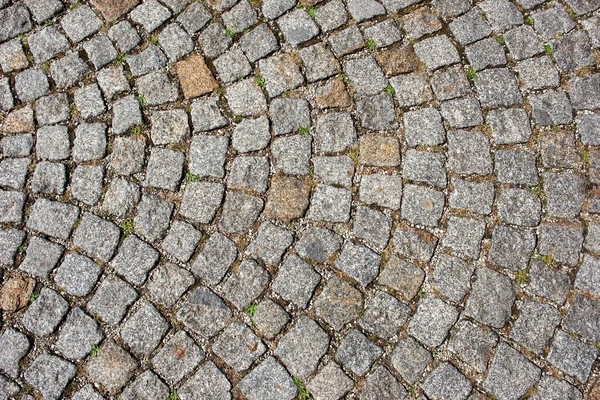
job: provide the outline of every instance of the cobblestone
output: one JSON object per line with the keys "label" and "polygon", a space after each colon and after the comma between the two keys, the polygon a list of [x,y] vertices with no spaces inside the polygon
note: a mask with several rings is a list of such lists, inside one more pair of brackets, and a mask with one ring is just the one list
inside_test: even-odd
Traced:
{"label": "cobblestone", "polygon": [[93,0],[70,4],[54,0],[0,1],[0,224],[0,309],[0,398],[149,399],[210,397],[220,399],[291,400],[309,389],[314,399],[404,399],[414,392],[431,399],[581,398],[594,396],[598,372],[597,357],[600,236],[598,230],[600,166],[600,94],[598,6],[590,0],[567,0],[546,5],[543,0],[431,0],[266,1]]}

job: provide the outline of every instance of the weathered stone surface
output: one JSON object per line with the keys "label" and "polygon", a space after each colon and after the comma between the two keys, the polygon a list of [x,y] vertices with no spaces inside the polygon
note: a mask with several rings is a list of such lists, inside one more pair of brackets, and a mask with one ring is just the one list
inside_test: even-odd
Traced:
{"label": "weathered stone surface", "polygon": [[92,0],[85,2],[50,0],[0,0],[0,309],[0,398],[149,399],[289,400],[293,398],[381,400],[425,399],[580,399],[598,397],[597,346],[600,341],[600,142],[599,5],[596,0],[568,0],[553,3],[540,0],[207,0]]}
{"label": "weathered stone surface", "polygon": [[194,98],[213,91],[219,86],[217,81],[214,78],[211,72],[207,66],[203,57],[196,55],[192,55],[186,59],[178,62],[176,65],[176,69],[185,98]]}
{"label": "weathered stone surface", "polygon": [[0,308],[6,312],[13,312],[25,307],[28,303],[35,287],[35,279],[19,276],[15,276],[6,280],[5,281],[0,292]]}

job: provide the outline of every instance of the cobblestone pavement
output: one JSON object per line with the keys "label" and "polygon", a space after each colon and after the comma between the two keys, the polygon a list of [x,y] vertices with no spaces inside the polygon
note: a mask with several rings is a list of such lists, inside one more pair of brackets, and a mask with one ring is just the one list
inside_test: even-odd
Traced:
{"label": "cobblestone pavement", "polygon": [[600,1],[594,0],[399,0],[119,0],[92,0],[88,3],[57,0],[0,0],[0,310],[0,399],[245,399],[249,400],[332,399],[388,400],[407,399],[600,399],[600,185]]}

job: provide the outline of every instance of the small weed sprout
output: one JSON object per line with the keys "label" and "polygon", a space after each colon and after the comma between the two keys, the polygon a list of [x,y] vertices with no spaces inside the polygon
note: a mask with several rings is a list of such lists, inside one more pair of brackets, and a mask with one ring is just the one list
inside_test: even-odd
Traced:
{"label": "small weed sprout", "polygon": [[32,303],[35,302],[39,296],[39,295],[35,293],[31,293],[29,300],[31,304]]}
{"label": "small weed sprout", "polygon": [[535,23],[534,19],[531,17],[527,17],[529,18],[526,18],[524,22],[529,25],[533,26]]}
{"label": "small weed sprout", "polygon": [[496,37],[496,41],[501,45],[504,45],[505,44],[505,40],[503,36],[504,35],[500,35]]}
{"label": "small weed sprout", "polygon": [[543,255],[536,252],[532,256],[533,258],[541,261],[549,267],[555,267],[556,265],[556,261],[552,255]]}
{"label": "small weed sprout", "polygon": [[338,78],[346,85],[350,84],[348,83],[350,82],[348,77],[344,73],[339,73],[338,76]]}
{"label": "small weed sprout", "polygon": [[299,127],[298,129],[298,133],[302,135],[309,135],[310,133],[310,128],[304,127]]}
{"label": "small weed sprout", "polygon": [[255,302],[250,305],[244,311],[249,317],[253,317],[255,315],[257,308],[257,303]]}
{"label": "small weed sprout", "polygon": [[126,219],[125,219],[122,224],[122,228],[125,236],[129,236],[130,234],[134,232],[134,221],[130,218]]}
{"label": "small weed sprout", "polygon": [[266,87],[266,83],[265,78],[259,75],[255,78],[255,82],[261,89],[265,89]]}
{"label": "small weed sprout", "polygon": [[469,79],[473,81],[475,80],[477,75],[477,71],[471,66],[470,66],[466,74]]}
{"label": "small weed sprout", "polygon": [[549,44],[545,44],[544,47],[545,52],[548,56],[553,57],[554,55],[554,51],[553,47]]}
{"label": "small weed sprout", "polygon": [[387,95],[392,96],[395,94],[395,89],[390,85],[388,85],[384,90],[384,91]]}
{"label": "small weed sprout", "polygon": [[231,38],[233,38],[235,36],[235,32],[232,29],[228,28],[226,30],[226,35]]}
{"label": "small weed sprout", "polygon": [[352,148],[354,149],[349,149],[347,155],[356,163],[357,163],[359,159],[359,152],[358,148]]}
{"label": "small weed sprout", "polygon": [[116,63],[120,65],[124,64],[126,60],[126,58],[125,54],[121,53],[120,54],[119,53],[115,59]]}
{"label": "small weed sprout", "polygon": [[137,124],[129,128],[129,131],[135,136],[142,136],[146,133],[145,132],[143,125]]}
{"label": "small weed sprout", "polygon": [[537,186],[531,188],[531,191],[537,196],[541,199],[543,199],[545,198],[545,194],[543,192],[541,185],[537,185]]}
{"label": "small weed sprout", "polygon": [[581,152],[581,156],[586,167],[589,167],[590,163],[590,155],[588,151],[586,150],[582,150]]}
{"label": "small weed sprout", "polygon": [[304,384],[301,379],[295,376],[292,377],[294,383],[298,388],[298,398],[301,400],[307,400],[311,398],[312,398],[312,396],[310,392],[304,385]]}
{"label": "small weed sprout", "polygon": [[189,182],[196,182],[200,180],[200,178],[196,175],[193,174],[189,172],[187,173],[186,174],[186,181]]}
{"label": "small weed sprout", "polygon": [[366,47],[369,51],[373,51],[377,46],[376,42],[375,41],[371,39],[366,43]]}
{"label": "small weed sprout", "polygon": [[315,7],[311,7],[307,9],[307,12],[312,19],[315,19],[316,15],[316,9]]}
{"label": "small weed sprout", "polygon": [[91,348],[91,356],[93,357],[97,357],[97,354],[98,356],[100,350],[99,346],[95,345],[92,345]]}
{"label": "small weed sprout", "polygon": [[519,284],[524,284],[528,283],[529,279],[529,272],[526,270],[522,270],[515,274],[515,281]]}
{"label": "small weed sprout", "polygon": [[173,389],[173,390],[167,399],[168,400],[179,400],[180,398],[178,394],[176,389]]}

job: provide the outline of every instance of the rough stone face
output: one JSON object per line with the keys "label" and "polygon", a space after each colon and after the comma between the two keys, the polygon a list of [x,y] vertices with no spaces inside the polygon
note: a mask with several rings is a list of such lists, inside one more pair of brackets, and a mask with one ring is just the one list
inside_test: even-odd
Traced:
{"label": "rough stone face", "polygon": [[375,252],[364,246],[360,245],[356,245],[351,242],[347,242],[342,249],[341,253],[336,261],[336,267],[349,276],[360,283],[363,286],[367,286],[377,275],[379,271],[380,258]]}
{"label": "rough stone face", "polygon": [[209,93],[216,89],[218,85],[212,74],[206,65],[204,60],[201,56],[193,55],[186,59],[178,62],[176,65],[176,69],[185,98],[194,98],[204,94]]}
{"label": "rough stone face", "polygon": [[165,383],[161,381],[159,377],[150,370],[147,370],[141,374],[127,387],[126,387],[121,396],[124,399],[133,399],[141,397],[158,400],[168,395],[168,387]]}
{"label": "rough stone face", "polygon": [[152,362],[156,367],[158,373],[170,383],[174,384],[178,382],[200,362],[204,357],[204,352],[195,342],[190,336],[183,331],[179,331],[169,339],[161,350],[153,357]]}
{"label": "rough stone face", "polygon": [[515,290],[510,279],[488,268],[482,268],[476,272],[477,279],[473,285],[473,291],[466,304],[465,313],[470,316],[483,323],[491,325],[498,328],[503,327],[511,313],[511,308],[515,299]]}
{"label": "rough stone face", "polygon": [[295,247],[297,252],[303,257],[322,263],[326,261],[336,252],[341,248],[342,242],[342,238],[332,231],[322,228],[310,227],[304,232],[296,243]]}
{"label": "rough stone face", "polygon": [[60,245],[46,240],[36,236],[30,238],[25,257],[18,268],[34,276],[48,278],[50,274],[57,264],[63,253],[64,248]]}
{"label": "rough stone face", "polygon": [[0,14],[0,21],[2,21],[2,28],[0,31],[0,43],[17,36],[32,29],[32,26],[28,9],[22,4],[16,4],[3,10]]}
{"label": "rough stone face", "polygon": [[435,287],[441,292],[441,294],[451,301],[456,302],[460,302],[469,289],[469,282],[475,267],[472,263],[466,261],[458,257],[450,256],[445,254],[441,254],[437,257],[433,274],[434,282]]}
{"label": "rough stone face", "polygon": [[254,325],[262,334],[266,339],[273,339],[289,321],[290,317],[282,307],[273,301],[267,299],[259,303],[257,306],[252,319]]}
{"label": "rough stone face", "polygon": [[351,192],[347,190],[327,185],[319,185],[315,191],[312,198],[310,207],[308,211],[308,217],[316,221],[343,222],[347,222],[350,216],[351,196]]}
{"label": "rough stone face", "polygon": [[25,380],[39,391],[46,399],[59,399],[61,395],[69,382],[75,375],[77,368],[75,365],[49,353],[45,352],[36,358],[24,374]]}
{"label": "rough stone face", "polygon": [[218,367],[213,362],[207,362],[199,368],[197,372],[189,379],[185,383],[178,392],[179,396],[192,398],[198,393],[205,393],[216,398],[230,398],[231,383]]}
{"label": "rough stone face", "polygon": [[120,334],[123,340],[129,347],[133,351],[138,353],[149,354],[157,347],[167,330],[169,325],[155,307],[148,303],[144,303],[133,315],[122,325]]}
{"label": "rough stone face", "polygon": [[180,261],[185,262],[189,260],[201,238],[201,233],[195,229],[192,225],[184,222],[176,221],[172,225],[162,243],[163,249]]}
{"label": "rough stone face", "polygon": [[372,400],[379,399],[384,400],[401,399],[406,397],[407,391],[385,367],[381,366],[375,370],[375,372],[367,377],[366,382],[361,391],[358,397],[362,400]]}
{"label": "rough stone face", "polygon": [[269,277],[267,272],[255,262],[251,260],[244,260],[233,270],[231,275],[222,282],[219,286],[220,290],[225,293],[225,297],[239,309],[243,310],[253,301],[258,297],[268,283]]}
{"label": "rough stone face", "polygon": [[281,266],[277,277],[273,280],[272,289],[284,299],[292,303],[300,308],[305,308],[312,296],[315,288],[321,279],[320,275],[308,264],[295,254],[291,254],[286,259]]}
{"label": "rough stone face", "polygon": [[412,223],[420,225],[431,226],[437,226],[443,210],[444,204],[444,197],[442,192],[427,187],[414,185],[407,185],[403,191],[403,199],[401,209],[402,217]]}
{"label": "rough stone face", "polygon": [[144,284],[147,274],[155,265],[159,257],[158,252],[149,245],[134,235],[130,235],[124,239],[116,255],[111,264],[115,271],[131,283],[138,285]]}
{"label": "rough stone face", "polygon": [[538,354],[542,352],[546,346],[561,318],[560,312],[551,306],[532,302],[528,302],[523,305],[520,316],[517,320],[511,332],[511,337],[528,349]]}
{"label": "rough stone face", "polygon": [[27,310],[23,316],[22,321],[23,326],[30,332],[36,335],[43,336],[47,336],[54,332],[68,310],[68,302],[56,292],[48,288],[43,288],[40,292],[39,296]]}
{"label": "rough stone face", "polygon": [[89,213],[85,213],[74,235],[74,244],[82,249],[94,258],[98,258],[102,261],[107,262],[112,259],[118,243],[120,235],[120,229],[113,223]]}
{"label": "rough stone face", "polygon": [[550,255],[556,262],[568,265],[576,265],[579,259],[579,255],[583,241],[583,233],[581,227],[577,226],[567,226],[544,224],[541,228],[540,234],[538,240],[538,251],[544,255]]}
{"label": "rough stone face", "polygon": [[192,271],[199,276],[211,283],[216,284],[220,281],[236,258],[237,254],[236,244],[222,234],[215,232],[206,242],[202,250],[198,255],[192,267]]}
{"label": "rough stone face", "polygon": [[0,305],[0,398],[149,399],[289,400],[293,398],[378,400],[427,399],[592,399],[600,396],[596,359],[600,333],[600,114],[600,75],[597,70],[600,41],[600,7],[595,0],[431,0],[206,0],[92,0],[80,3],[51,0],[0,0]]}
{"label": "rough stone face", "polygon": [[186,270],[175,265],[169,263],[155,269],[148,283],[147,287],[156,302],[166,307],[172,307],[181,297],[190,286],[195,282],[192,274]]}
{"label": "rough stone face", "polygon": [[388,242],[392,221],[390,217],[385,214],[366,207],[358,207],[356,211],[354,227],[353,231],[355,236],[364,240],[369,244],[380,249],[385,248]]}
{"label": "rough stone face", "polygon": [[367,299],[365,306],[365,311],[359,322],[364,329],[379,337],[386,339],[393,337],[401,326],[405,323],[410,312],[408,307],[385,292],[381,291],[377,291],[371,298]]}
{"label": "rough stone face", "polygon": [[444,66],[450,65],[460,61],[459,53],[446,35],[439,35],[424,40],[414,45],[415,53],[426,66],[430,70],[434,70]]}
{"label": "rough stone face", "polygon": [[389,208],[393,210],[400,208],[402,193],[402,178],[398,175],[387,175],[376,173],[362,176],[359,188],[359,199],[366,204],[375,204],[379,206]]}
{"label": "rough stone face", "polygon": [[218,297],[208,289],[198,288],[192,292],[177,313],[177,318],[193,332],[206,337],[211,337],[224,327],[227,320],[232,314],[228,306]]}
{"label": "rough stone face", "polygon": [[368,371],[374,362],[383,352],[381,348],[369,341],[367,337],[357,330],[352,330],[343,339],[335,355],[336,360],[356,374],[363,377]]}
{"label": "rough stone face", "polygon": [[234,323],[227,328],[223,332],[217,339],[213,345],[212,348],[216,355],[225,361],[226,363],[237,371],[242,371],[248,369],[252,363],[266,351],[266,347],[258,337],[244,323]]}
{"label": "rough stone face", "polygon": [[430,347],[435,347],[441,344],[445,339],[450,329],[458,317],[458,312],[454,307],[447,304],[437,297],[427,297],[421,301],[413,318],[408,327],[408,332],[413,336]]}
{"label": "rough stone face", "polygon": [[457,323],[456,328],[451,335],[448,344],[448,348],[458,356],[463,361],[472,367],[479,373],[484,373],[486,369],[493,350],[496,346],[498,342],[498,336],[494,333],[483,329],[477,325],[467,321],[461,321]]}
{"label": "rough stone face", "polygon": [[0,337],[0,344],[2,345],[0,348],[0,370],[8,376],[14,378],[18,377],[20,369],[19,364],[20,360],[26,355],[30,347],[29,341],[25,335],[9,327]]}
{"label": "rough stone face", "polygon": [[310,185],[305,181],[294,177],[282,176],[274,176],[271,181],[270,188],[265,208],[265,213],[274,218],[285,221],[290,221],[294,219],[302,217],[305,213],[309,205]]}
{"label": "rough stone face", "polygon": [[424,383],[423,388],[426,394],[433,398],[451,397],[457,399],[466,399],[470,392],[471,392],[472,386],[471,382],[456,369],[452,364],[446,362],[441,364],[429,374]]}
{"label": "rough stone face", "polygon": [[424,279],[425,274],[421,268],[416,265],[406,261],[402,260],[396,256],[392,256],[388,262],[384,265],[382,270],[378,279],[379,283],[396,291],[403,297],[408,300],[412,299],[417,293]]}
{"label": "rough stone face", "polygon": [[220,223],[220,227],[226,232],[239,234],[248,232],[258,217],[263,208],[263,199],[248,195],[240,191],[231,191],[226,194]]}
{"label": "rough stone face", "polygon": [[87,257],[77,254],[71,253],[66,256],[58,269],[54,277],[54,281],[62,288],[66,290],[70,294],[74,296],[84,296],[91,292],[95,285],[102,270],[100,266]]}
{"label": "rough stone face", "polygon": [[139,366],[138,362],[128,353],[111,339],[104,341],[100,348],[96,357],[90,358],[85,367],[87,372],[93,381],[101,385],[107,390],[112,393],[116,392],[124,386],[132,378],[134,370]]}
{"label": "rough stone face", "polygon": [[411,337],[406,337],[398,342],[391,356],[391,362],[395,370],[407,381],[412,384],[413,383],[421,378],[426,367],[433,359],[431,354],[415,340]]}
{"label": "rough stone face", "polygon": [[93,315],[97,314],[100,319],[106,323],[114,325],[118,324],[123,318],[129,307],[131,306],[138,296],[137,292],[130,285],[116,277],[106,277],[96,291],[94,295],[87,305],[87,310]]}
{"label": "rough stone face", "polygon": [[505,343],[504,342],[499,344],[494,357],[491,362],[488,374],[482,386],[495,396],[499,398],[511,399],[520,397],[528,391],[540,378],[541,372],[539,368],[533,364],[524,356]]}
{"label": "rough stone face", "polygon": [[35,279],[18,276],[11,277],[13,278],[6,279],[0,291],[0,308],[6,312],[14,312],[26,306],[35,287]]}
{"label": "rough stone face", "polygon": [[98,325],[91,317],[84,313],[79,307],[71,311],[59,332],[59,337],[55,347],[66,357],[72,360],[79,360],[83,359],[92,351],[92,347],[97,345],[103,339],[103,335]]}
{"label": "rough stone face", "polygon": [[279,342],[274,354],[276,355],[294,376],[305,379],[315,371],[321,358],[326,352],[329,345],[329,337],[325,331],[314,321],[305,316],[300,318],[282,338]]}
{"label": "rough stone face", "polygon": [[298,390],[292,379],[285,369],[272,357],[268,357],[251,372],[242,379],[238,385],[239,389],[247,396],[249,400],[271,399],[292,400],[297,394]]}
{"label": "rough stone face", "polygon": [[596,348],[588,344],[582,342],[577,339],[570,336],[562,331],[558,331],[555,336],[548,358],[551,363],[566,373],[573,376],[583,383],[587,382],[591,369],[593,363],[597,357],[598,352]]}
{"label": "rough stone face", "polygon": [[304,81],[298,65],[295,59],[288,54],[282,54],[265,59],[259,60],[259,69],[266,82],[266,88],[267,92],[271,98],[275,97],[289,90],[299,87]]}
{"label": "rough stone face", "polygon": [[318,317],[322,318],[336,330],[339,330],[348,322],[359,316],[363,306],[363,301],[361,293],[356,289],[338,278],[332,278],[315,301],[315,311]]}
{"label": "rough stone face", "polygon": [[494,230],[492,234],[492,245],[489,252],[488,258],[495,265],[515,271],[523,269],[527,266],[535,246],[536,241],[534,232],[516,228],[506,225],[498,225]]}

